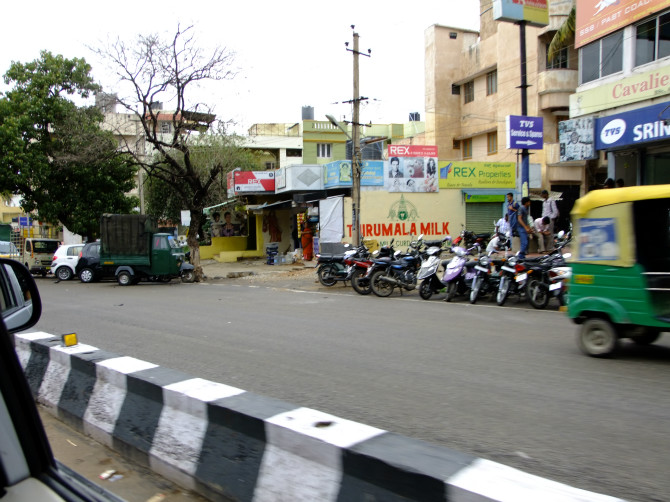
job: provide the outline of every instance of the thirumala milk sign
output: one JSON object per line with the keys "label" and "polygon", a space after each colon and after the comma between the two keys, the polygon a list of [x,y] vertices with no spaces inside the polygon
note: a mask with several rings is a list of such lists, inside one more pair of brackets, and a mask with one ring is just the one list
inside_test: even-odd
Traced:
{"label": "thirumala milk sign", "polygon": [[[403,237],[416,237],[421,234],[425,236],[444,236],[449,235],[449,221],[439,217],[441,211],[436,209],[435,200],[423,194],[400,194],[399,198],[393,194],[389,194],[382,192],[377,192],[369,195],[374,198],[374,203],[376,216],[368,217],[363,216],[363,222],[360,227],[361,234],[368,238],[379,240],[382,245],[387,243],[392,238],[396,239],[395,246],[401,246],[409,244],[409,240],[403,241]],[[351,223],[345,226],[350,238],[352,228]],[[384,204],[386,209],[379,207]],[[420,216],[420,210],[424,214]],[[425,219],[421,216],[429,216]],[[379,221],[383,219],[387,221]]]}

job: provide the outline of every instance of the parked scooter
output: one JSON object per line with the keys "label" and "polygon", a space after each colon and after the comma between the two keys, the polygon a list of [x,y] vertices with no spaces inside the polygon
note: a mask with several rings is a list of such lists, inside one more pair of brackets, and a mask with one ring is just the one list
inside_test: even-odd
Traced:
{"label": "parked scooter", "polygon": [[[327,287],[333,286],[338,282],[350,281],[355,268],[354,265],[356,258],[366,258],[369,254],[367,249],[363,244],[357,248],[352,249],[348,249],[342,254],[317,254],[317,273],[320,283]],[[350,246],[349,244],[344,246]]]}
{"label": "parked scooter", "polygon": [[417,276],[417,281],[421,281],[419,288],[419,294],[423,300],[427,300],[431,298],[433,294],[440,292],[445,286],[438,277],[438,273],[440,265],[446,267],[448,261],[441,259],[441,255],[444,250],[443,244],[451,240],[451,236],[445,236],[442,240],[436,241],[424,241],[426,248],[424,252],[425,257],[422,262],[419,272]]}
{"label": "parked scooter", "polygon": [[420,251],[423,234],[416,241],[412,241],[407,253],[404,255],[397,256],[395,260],[389,261],[385,267],[381,267],[374,271],[370,276],[370,281],[373,293],[381,297],[385,297],[390,296],[396,287],[400,289],[401,295],[403,290],[411,291],[415,289],[417,284],[417,273],[421,262]]}
{"label": "parked scooter", "polygon": [[443,277],[441,281],[447,288],[447,293],[445,301],[450,302],[457,295],[465,295],[469,290],[476,273],[474,267],[477,262],[468,258],[476,253],[479,254],[481,247],[476,243],[471,247],[467,249],[460,246],[455,246],[450,249],[455,256],[447,263]]}

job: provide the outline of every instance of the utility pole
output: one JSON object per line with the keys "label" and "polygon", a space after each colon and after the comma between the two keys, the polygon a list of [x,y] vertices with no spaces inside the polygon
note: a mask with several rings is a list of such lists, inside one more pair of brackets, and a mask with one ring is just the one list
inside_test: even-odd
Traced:
{"label": "utility pole", "polygon": [[357,248],[360,244],[360,166],[360,144],[359,121],[360,106],[359,93],[359,35],[355,31],[353,34],[353,123],[352,134],[353,138],[352,173],[353,178],[352,185],[352,241]]}
{"label": "utility pole", "polygon": [[[359,52],[359,34],[354,31],[353,34],[353,50],[349,49],[353,54],[353,104],[352,137],[353,148],[352,157],[352,240],[355,246],[359,246],[361,242],[360,237],[360,214],[361,210],[360,195],[361,163],[360,134],[360,101],[368,98],[361,98],[359,91],[359,55],[370,57],[371,50],[369,48],[367,54]],[[352,31],[356,25],[351,25]],[[348,42],[344,44],[348,47]]]}

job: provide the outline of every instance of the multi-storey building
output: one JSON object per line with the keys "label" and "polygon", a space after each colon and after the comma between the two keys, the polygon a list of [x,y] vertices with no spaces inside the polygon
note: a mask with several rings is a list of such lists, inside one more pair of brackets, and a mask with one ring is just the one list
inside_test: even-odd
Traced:
{"label": "multi-storey building", "polygon": [[[490,0],[481,0],[481,23],[479,32],[438,25],[430,26],[425,33],[426,144],[438,145],[440,161],[520,162],[520,150],[508,149],[506,119],[508,115],[525,115],[543,118],[543,149],[530,150],[530,194],[545,188],[562,193],[565,200],[577,197],[584,182],[584,162],[559,163],[559,122],[568,118],[570,94],[578,87],[578,54],[571,48],[565,48],[551,62],[547,56],[547,48],[554,34],[567,17],[572,5],[571,0],[551,2],[549,8],[549,25],[544,28],[525,26],[527,112],[522,114],[521,95],[521,50],[520,29],[517,24],[494,20]],[[482,190],[482,194],[502,194],[505,190]],[[523,188],[518,183],[516,191],[520,196]]]}
{"label": "multi-storey building", "polygon": [[[593,121],[595,150],[601,159],[606,159],[607,177],[621,181],[626,185],[638,185],[670,183],[670,0],[653,0],[642,2],[593,2],[585,0],[576,0],[575,46],[579,54],[579,86],[570,98],[570,116],[572,120]],[[590,185],[597,186],[602,182],[602,177]]]}

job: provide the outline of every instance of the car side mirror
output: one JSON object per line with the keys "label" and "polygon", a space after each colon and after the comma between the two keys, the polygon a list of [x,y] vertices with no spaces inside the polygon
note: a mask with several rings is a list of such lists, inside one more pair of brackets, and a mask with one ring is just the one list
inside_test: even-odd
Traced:
{"label": "car side mirror", "polygon": [[41,300],[36,283],[29,271],[19,262],[8,259],[0,259],[0,308],[7,331],[11,334],[25,330],[35,325],[41,317]]}

